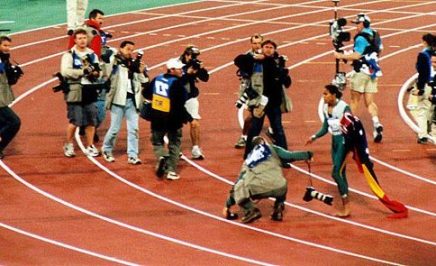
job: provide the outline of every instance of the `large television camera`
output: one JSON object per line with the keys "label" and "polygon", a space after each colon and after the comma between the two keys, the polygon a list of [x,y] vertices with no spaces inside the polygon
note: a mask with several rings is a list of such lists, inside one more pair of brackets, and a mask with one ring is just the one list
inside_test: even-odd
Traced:
{"label": "large television camera", "polygon": [[342,43],[350,41],[351,37],[350,33],[345,31],[344,31],[343,27],[347,24],[347,22],[345,18],[340,18],[334,20],[330,22],[330,28],[329,33],[332,39],[333,46],[335,47],[336,51],[340,51],[340,49],[345,45]]}
{"label": "large television camera", "polygon": [[[351,37],[350,33],[344,30],[344,25],[345,27],[348,21],[344,18],[338,18],[337,7],[340,0],[332,0],[335,6],[334,9],[334,20],[329,23],[329,35],[331,36],[333,45],[337,52],[342,52],[341,49],[344,45],[344,42],[350,41]],[[340,88],[340,90],[344,90],[346,85],[346,73],[340,71],[339,64],[339,59],[336,59],[336,72],[332,83]]]}

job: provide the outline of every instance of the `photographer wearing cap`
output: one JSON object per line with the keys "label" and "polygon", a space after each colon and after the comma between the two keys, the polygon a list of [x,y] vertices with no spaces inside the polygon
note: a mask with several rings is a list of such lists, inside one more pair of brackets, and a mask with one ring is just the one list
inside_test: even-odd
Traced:
{"label": "photographer wearing cap", "polygon": [[283,88],[289,88],[291,84],[291,78],[288,70],[285,65],[287,59],[277,53],[277,44],[271,40],[266,40],[261,44],[263,58],[258,59],[250,55],[244,54],[235,58],[234,63],[240,70],[246,72],[250,78],[251,85],[249,89],[255,92],[256,97],[254,97],[247,103],[252,115],[251,126],[248,132],[244,156],[245,159],[252,148],[252,139],[260,134],[261,132],[265,117],[267,116],[274,133],[274,138],[275,144],[287,150],[287,143],[285,134],[282,123],[282,113],[281,106],[283,99]]}
{"label": "photographer wearing cap", "polygon": [[16,83],[23,73],[19,67],[11,64],[10,60],[11,38],[4,36],[0,36],[0,159],[3,159],[4,155],[3,152],[6,147],[16,135],[20,128],[21,123],[20,119],[14,111],[9,106],[15,98],[11,86]]}
{"label": "photographer wearing cap", "polygon": [[128,163],[135,165],[140,164],[138,144],[139,137],[138,120],[138,112],[141,102],[141,84],[147,83],[148,79],[144,74],[145,65],[141,60],[140,53],[135,60],[133,57],[134,43],[130,41],[123,41],[120,46],[119,50],[116,55],[111,56],[109,63],[105,65],[106,70],[110,75],[110,82],[111,86],[106,98],[106,109],[111,111],[111,124],[104,138],[102,149],[102,154],[104,159],[109,162],[115,162],[112,152],[117,139],[123,118],[126,118],[127,128],[127,147]]}
{"label": "photographer wearing cap", "polygon": [[186,108],[196,123],[190,123],[190,135],[192,143],[192,159],[201,160],[205,158],[199,146],[200,144],[200,125],[199,120],[202,118],[199,114],[199,102],[198,98],[199,94],[199,90],[196,84],[200,81],[207,82],[209,79],[209,74],[207,70],[203,67],[203,62],[198,59],[199,54],[200,56],[200,51],[197,47],[190,45],[186,47],[183,53],[180,57],[180,61],[184,64],[183,70],[184,74],[182,78],[183,83],[187,92]]}
{"label": "photographer wearing cap", "polygon": [[[184,84],[181,80],[183,73],[184,64],[177,58],[171,58],[166,64],[167,72],[159,75],[152,80],[150,84],[143,91],[144,98],[151,101],[151,113],[150,117],[152,134],[151,139],[155,156],[158,161],[156,167],[156,175],[161,179],[166,172],[166,178],[170,180],[175,180],[181,178],[177,173],[177,165],[179,160],[182,135],[182,130],[183,124],[189,122],[194,124],[198,122],[193,119],[186,109],[185,104],[187,96]],[[164,136],[168,136],[168,151],[165,150]]]}
{"label": "photographer wearing cap", "polygon": [[73,35],[75,43],[74,47],[64,54],[61,61],[61,75],[65,78],[68,88],[64,94],[67,105],[67,116],[69,123],[67,127],[66,142],[64,146],[64,155],[67,157],[75,157],[73,141],[74,133],[77,127],[84,127],[87,146],[86,153],[89,156],[95,157],[100,154],[93,144],[93,140],[95,132],[95,127],[97,123],[97,108],[95,103],[97,100],[98,94],[102,87],[98,80],[101,72],[97,55],[92,50],[87,47],[88,38],[87,33],[84,29],[77,29]]}
{"label": "photographer wearing cap", "polygon": [[382,75],[381,70],[378,64],[378,56],[383,48],[378,32],[370,28],[370,18],[366,15],[361,13],[357,15],[356,20],[352,22],[356,24],[356,30],[357,34],[354,38],[354,46],[353,53],[349,54],[334,52],[335,58],[342,60],[352,61],[353,67],[355,72],[350,76],[351,84],[351,100],[350,107],[353,112],[357,111],[361,97],[364,97],[365,104],[372,118],[374,130],[373,131],[374,142],[379,143],[382,139],[382,135],[383,127],[379,120],[378,113],[378,108],[374,101],[374,95],[378,92],[377,88],[378,78]]}

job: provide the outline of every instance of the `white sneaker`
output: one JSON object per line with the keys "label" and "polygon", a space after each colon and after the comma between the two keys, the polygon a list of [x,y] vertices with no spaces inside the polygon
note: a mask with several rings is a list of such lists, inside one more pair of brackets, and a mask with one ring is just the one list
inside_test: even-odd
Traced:
{"label": "white sneaker", "polygon": [[374,142],[376,143],[380,143],[382,141],[383,135],[383,125],[380,123],[376,123],[374,126],[373,136],[374,138]]}
{"label": "white sneaker", "polygon": [[74,147],[73,143],[65,143],[63,147],[64,153],[65,156],[70,158],[75,156],[76,155],[74,151]]}
{"label": "white sneaker", "polygon": [[128,159],[128,163],[134,165],[136,165],[141,164],[141,160],[139,158],[135,157],[129,157]]}
{"label": "white sneaker", "polygon": [[91,157],[95,157],[99,156],[100,153],[99,152],[94,145],[91,145],[87,147],[85,153],[86,155]]}
{"label": "white sneaker", "polygon": [[169,171],[167,174],[166,178],[170,180],[175,180],[180,179],[180,176],[176,173],[172,171]]}
{"label": "white sneaker", "polygon": [[192,150],[192,159],[197,160],[202,160],[204,159],[204,155],[202,154],[201,150],[198,146],[194,146]]}
{"label": "white sneaker", "polygon": [[114,162],[115,160],[115,159],[112,154],[113,153],[109,152],[102,150],[102,154],[105,161],[106,160],[108,162]]}

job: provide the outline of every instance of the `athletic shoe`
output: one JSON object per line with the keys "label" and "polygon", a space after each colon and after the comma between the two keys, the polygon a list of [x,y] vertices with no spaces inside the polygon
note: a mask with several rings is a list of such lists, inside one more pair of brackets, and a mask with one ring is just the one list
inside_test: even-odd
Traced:
{"label": "athletic shoe", "polygon": [[65,156],[69,158],[74,157],[76,155],[74,151],[74,147],[73,143],[65,143],[63,147],[64,153]]}
{"label": "athletic shoe", "polygon": [[233,146],[237,149],[243,149],[246,145],[246,140],[242,135],[238,140],[236,144]]}
{"label": "athletic shoe", "polygon": [[87,156],[94,157],[98,157],[100,153],[99,152],[94,145],[91,145],[87,147],[85,153]]}
{"label": "athletic shoe", "polygon": [[197,160],[202,160],[204,159],[204,155],[202,154],[201,150],[198,146],[194,146],[192,150],[192,159]]}
{"label": "athletic shoe", "polygon": [[102,150],[102,154],[105,161],[106,160],[108,162],[114,162],[115,160],[115,159],[112,154],[113,153],[109,152]]}
{"label": "athletic shoe", "polygon": [[373,133],[374,138],[374,142],[376,143],[380,143],[381,142],[383,137],[382,132],[383,132],[383,128],[382,124],[378,123],[375,125],[375,129]]}
{"label": "athletic shoe", "polygon": [[167,174],[166,179],[173,180],[181,179],[180,178],[180,176],[174,172],[173,171],[169,171]]}
{"label": "athletic shoe", "polygon": [[133,165],[137,165],[141,164],[141,160],[139,158],[135,157],[129,157],[128,159],[128,163]]}
{"label": "athletic shoe", "polygon": [[155,172],[157,177],[162,178],[165,173],[166,165],[166,158],[163,156],[162,155],[159,159],[158,163],[156,167],[156,172]]}
{"label": "athletic shoe", "polygon": [[256,208],[252,208],[254,209],[249,210],[241,220],[242,223],[250,223],[258,219],[262,216],[260,210]]}

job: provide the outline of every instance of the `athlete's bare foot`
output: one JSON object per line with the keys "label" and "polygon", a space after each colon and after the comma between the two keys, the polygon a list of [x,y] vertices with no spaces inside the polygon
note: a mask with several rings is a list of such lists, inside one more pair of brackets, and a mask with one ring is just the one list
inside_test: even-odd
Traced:
{"label": "athlete's bare foot", "polygon": [[334,216],[338,217],[343,218],[349,217],[351,213],[350,204],[348,197],[344,197],[346,198],[342,198],[343,208],[344,209],[334,214]]}

